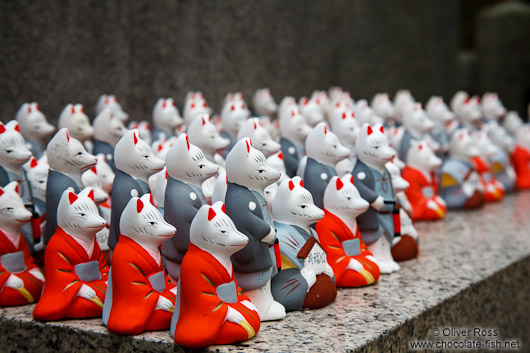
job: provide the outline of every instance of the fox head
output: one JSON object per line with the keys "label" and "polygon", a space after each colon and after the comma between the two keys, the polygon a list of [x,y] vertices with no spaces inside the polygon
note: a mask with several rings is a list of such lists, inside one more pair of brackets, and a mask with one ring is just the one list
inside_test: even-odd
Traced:
{"label": "fox head", "polygon": [[270,116],[276,114],[278,107],[273,97],[270,92],[270,88],[263,88],[261,89],[257,89],[253,96],[252,101],[253,107],[257,114],[261,115]]}
{"label": "fox head", "polygon": [[306,138],[310,132],[311,128],[306,121],[295,102],[294,101],[294,105],[285,108],[280,114],[279,122],[280,124],[280,135],[285,138],[297,143],[303,145]]}
{"label": "fox head", "polygon": [[437,168],[442,165],[442,160],[436,156],[430,146],[425,141],[411,140],[411,144],[406,156],[406,163],[412,167],[429,173]]}
{"label": "fox head", "polygon": [[82,182],[85,187],[89,187],[93,190],[94,196],[94,202],[98,205],[108,200],[109,196],[107,192],[103,190],[100,180],[98,177],[98,173],[97,166],[96,166],[82,174]]}
{"label": "fox head", "polygon": [[18,174],[23,164],[25,164],[31,157],[31,153],[25,145],[24,139],[20,133],[19,125],[15,120],[5,125],[0,122],[0,165],[10,171]]}
{"label": "fox head", "polygon": [[324,216],[324,212],[314,204],[312,196],[308,190],[304,188],[302,179],[297,176],[291,179],[285,179],[279,186],[275,194],[272,204],[272,212],[274,220],[283,223],[298,226],[304,229],[321,220]]}
{"label": "fox head", "polygon": [[346,174],[341,178],[335,176],[331,179],[325,190],[323,199],[324,207],[326,210],[336,215],[342,219],[354,220],[359,215],[365,212],[369,208],[369,203],[362,198],[353,183],[353,178],[351,174]]}
{"label": "fox head", "polygon": [[230,142],[226,138],[221,137],[216,127],[210,120],[209,115],[201,115],[189,124],[187,133],[188,133],[189,142],[199,147],[211,160],[215,154],[227,148]]}
{"label": "fox head", "polygon": [[394,106],[389,97],[387,93],[377,93],[373,98],[371,102],[371,106],[375,113],[379,116],[384,119],[388,119],[394,117],[395,113],[394,112]]}
{"label": "fox head", "polygon": [[160,98],[154,106],[152,114],[153,124],[157,127],[163,130],[172,132],[173,133],[176,128],[181,125],[184,121],[179,112],[173,99],[174,98]]}
{"label": "fox head", "polygon": [[424,135],[430,131],[435,127],[434,123],[427,114],[422,108],[421,104],[415,103],[405,107],[403,111],[402,120],[404,127],[411,132],[418,135]]}
{"label": "fox head", "polygon": [[46,200],[46,190],[49,167],[46,155],[43,155],[38,161],[35,157],[31,157],[30,161],[24,165],[25,170],[26,168],[27,177],[31,184],[32,194],[34,198],[44,201]]}
{"label": "fox head", "polygon": [[465,128],[461,128],[456,130],[451,136],[450,145],[450,155],[463,160],[468,161],[473,157],[479,156],[479,152],[476,146],[475,142],[470,133],[469,130]]}
{"label": "fox head", "polygon": [[236,99],[232,101],[228,100],[225,104],[221,112],[221,119],[224,130],[233,136],[237,136],[238,132],[242,125],[250,116],[250,112],[245,101],[243,100]]}
{"label": "fox head", "polygon": [[82,144],[76,139],[70,136],[69,131],[65,128],[61,128],[55,135],[48,144],[47,149],[47,156],[49,165],[51,169],[75,176],[80,177],[83,172],[90,169],[95,166],[97,162],[97,158],[87,152]]}
{"label": "fox head", "polygon": [[99,113],[96,117],[93,122],[94,130],[94,137],[99,140],[109,143],[111,146],[115,146],[120,139],[127,131],[127,129],[119,118],[114,115],[110,108],[106,108]]}
{"label": "fox head", "polygon": [[94,200],[94,192],[90,187],[86,187],[76,195],[71,188],[64,191],[60,199],[57,210],[57,218],[58,226],[71,236],[80,238],[89,241],[95,239],[96,233],[103,229],[106,224],[105,220],[100,215]]}
{"label": "fox head", "polygon": [[306,97],[302,97],[299,102],[299,106],[302,114],[306,120],[309,126],[314,127],[319,123],[324,121],[324,115],[323,110],[320,104],[320,99],[317,97],[308,98]]}
{"label": "fox head", "polygon": [[152,198],[150,194],[145,194],[140,198],[136,197],[132,197],[124,209],[120,219],[120,230],[122,234],[132,239],[145,248],[158,249],[164,241],[171,238],[176,232],[175,228],[164,220],[162,216],[152,203]]}
{"label": "fox head", "polygon": [[506,109],[499,98],[497,93],[489,93],[484,94],[481,101],[483,106],[481,106],[484,117],[491,120],[498,120],[506,114]]}
{"label": "fox head", "polygon": [[429,116],[433,121],[438,123],[444,125],[455,118],[455,115],[444,102],[442,98],[437,96],[432,96],[429,100],[426,105],[426,111]]}
{"label": "fox head", "polygon": [[259,192],[263,195],[263,190],[269,185],[277,181],[281,177],[281,172],[277,169],[270,166],[262,152],[252,147],[252,141],[248,138],[244,138],[237,142],[226,158],[226,170],[228,181],[238,184]]}
{"label": "fox head", "polygon": [[373,127],[367,124],[364,124],[361,129],[357,137],[355,146],[357,151],[358,157],[361,161],[378,170],[383,170],[386,163],[392,160],[396,155],[395,151],[390,147],[382,125],[378,124],[374,125]]}
{"label": "fox head", "polygon": [[129,130],[120,140],[115,146],[114,157],[116,168],[129,175],[146,182],[150,176],[162,170],[165,164],[163,161],[155,156],[151,147],[144,141],[140,139],[138,130]]}
{"label": "fox head", "polygon": [[108,95],[104,94],[100,96],[96,105],[96,114],[100,113],[105,109],[110,109],[114,116],[123,122],[126,122],[129,118],[129,116],[123,109],[117,98],[113,95]]}
{"label": "fox head", "polygon": [[59,129],[67,128],[72,137],[82,142],[83,142],[93,137],[94,130],[90,123],[89,119],[85,113],[83,105],[79,104],[67,104],[59,116],[58,123]]}
{"label": "fox head", "polygon": [[254,147],[259,150],[267,157],[271,156],[279,151],[281,147],[280,144],[273,140],[272,139],[269,133],[265,128],[261,126],[258,118],[252,118],[247,120],[243,123],[241,128],[237,136],[238,140],[246,137],[250,138],[253,143]]}
{"label": "fox head", "polygon": [[48,122],[45,116],[41,111],[38,103],[34,102],[32,103],[24,103],[17,112],[16,119],[19,124],[21,134],[27,137],[38,141],[54,133],[56,129],[53,125]]}
{"label": "fox head", "polygon": [[187,95],[184,106],[183,111],[184,118],[187,125],[191,124],[191,122],[201,115],[207,115],[211,114],[211,109],[210,109],[206,100],[202,92],[189,92]]}
{"label": "fox head", "polygon": [[248,244],[248,238],[236,228],[231,218],[225,212],[225,208],[223,203],[218,201],[211,206],[207,205],[203,205],[199,210],[193,220],[190,227],[190,242],[205,251],[217,257],[229,259],[232,254],[240,250]]}
{"label": "fox head", "polygon": [[314,159],[319,162],[333,166],[339,161],[348,157],[351,153],[349,149],[342,145],[336,135],[328,129],[327,125],[323,122],[315,126],[307,137],[305,145],[307,156]]}
{"label": "fox head", "polygon": [[189,140],[188,135],[184,133],[179,136],[167,153],[166,158],[166,165],[168,174],[173,178],[178,180],[196,185],[200,187],[203,181],[211,177],[216,175],[219,169],[218,165],[206,159],[200,148],[190,143]]}
{"label": "fox head", "polygon": [[0,187],[0,228],[9,231],[11,234],[18,235],[22,226],[31,220],[32,214],[25,208],[24,203],[19,193],[18,183],[14,181],[4,187]]}

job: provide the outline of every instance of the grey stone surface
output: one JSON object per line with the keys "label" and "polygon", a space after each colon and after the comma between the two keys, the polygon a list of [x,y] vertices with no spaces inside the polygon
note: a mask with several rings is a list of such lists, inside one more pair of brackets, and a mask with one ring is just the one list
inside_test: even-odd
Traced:
{"label": "grey stone surface", "polygon": [[458,0],[438,0],[374,1],[368,0],[212,1],[201,0],[161,1],[107,1],[85,0],[42,1],[19,0],[0,2],[1,45],[0,86],[0,118],[4,121],[12,119],[20,104],[29,100],[37,100],[49,118],[55,120],[66,103],[73,102],[83,103],[89,116],[93,117],[93,108],[100,94],[114,93],[135,121],[150,118],[152,107],[159,96],[174,96],[180,108],[187,90],[203,90],[210,104],[218,111],[221,98],[229,91],[241,90],[248,98],[256,88],[269,86],[277,99],[287,95],[299,96],[334,85],[341,85],[352,92],[355,98],[371,98],[374,93],[384,90],[392,94],[399,88],[410,88],[418,100],[425,101],[432,93],[449,97],[457,87],[455,79],[457,40]]}
{"label": "grey stone surface", "polygon": [[519,112],[523,118],[527,113],[527,105],[530,99],[530,4],[518,2],[505,2],[485,10],[479,15],[477,23],[477,53],[478,87],[479,92],[492,91],[497,91],[502,98],[504,105]]}
{"label": "grey stone surface", "polygon": [[[256,337],[242,344],[210,347],[209,352],[307,351],[396,352],[406,351],[409,340],[429,339],[432,327],[472,328],[476,327],[498,329],[502,339],[520,339],[525,352],[530,346],[530,321],[528,317],[530,310],[530,238],[527,233],[530,228],[530,191],[507,196],[503,202],[486,205],[483,210],[450,212],[445,221],[433,223],[418,223],[417,228],[420,235],[420,255],[417,259],[403,263],[401,271],[380,278],[379,283],[371,287],[356,289],[340,289],[335,304],[321,310],[292,312],[283,321],[264,323]],[[121,337],[107,332],[98,319],[80,321],[72,320],[44,324],[31,320],[32,305],[0,310],[0,347],[15,351],[52,351],[56,350],[87,351],[111,351],[115,352],[134,351],[173,352],[182,350],[174,345],[167,331],[148,333],[133,337]]]}

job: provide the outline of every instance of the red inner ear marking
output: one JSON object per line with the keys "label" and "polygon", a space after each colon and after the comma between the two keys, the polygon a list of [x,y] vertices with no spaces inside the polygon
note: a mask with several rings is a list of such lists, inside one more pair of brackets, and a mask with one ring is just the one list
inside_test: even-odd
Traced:
{"label": "red inner ear marking", "polygon": [[95,191],[91,190],[88,195],[88,196],[92,201],[96,200],[94,198],[94,192]]}
{"label": "red inner ear marking", "polygon": [[327,128],[325,125],[324,130],[324,134],[327,134]]}
{"label": "red inner ear marking", "polygon": [[204,116],[202,119],[202,125],[204,126],[206,123]]}
{"label": "red inner ear marking", "polygon": [[72,204],[78,199],[77,195],[75,193],[69,192],[69,196],[68,194],[69,199],[69,203]]}
{"label": "red inner ear marking", "polygon": [[303,102],[304,105],[307,105],[309,102],[308,98],[304,97]]}
{"label": "red inner ear marking", "polygon": [[245,143],[246,142],[247,150],[248,154],[250,152],[250,148],[249,143],[246,139]]}
{"label": "red inner ear marking", "polygon": [[6,130],[4,124],[0,122],[0,134],[5,132]]}
{"label": "red inner ear marking", "polygon": [[69,142],[70,138],[68,130],[66,130],[66,134],[67,142]]}
{"label": "red inner ear marking", "polygon": [[166,108],[167,104],[166,106],[166,102],[167,101],[163,100],[162,107],[165,108]]}
{"label": "red inner ear marking", "polygon": [[19,187],[17,182],[17,186],[15,187],[15,191],[18,195],[19,193]]}
{"label": "red inner ear marking", "polygon": [[234,111],[235,110],[235,106],[233,104],[231,107],[231,111]]}
{"label": "red inner ear marking", "polygon": [[469,97],[467,97],[466,99],[465,97],[464,104],[468,104],[470,101]]}
{"label": "red inner ear marking", "polygon": [[351,116],[353,118],[355,118],[355,115],[352,111]]}
{"label": "red inner ear marking", "polygon": [[15,131],[20,132],[20,128],[18,123],[17,123],[14,128]]}
{"label": "red inner ear marking", "polygon": [[295,186],[292,180],[290,180],[288,184],[289,188],[291,191],[293,190]]}
{"label": "red inner ear marking", "polygon": [[152,206],[153,205],[154,207],[154,203],[153,198],[151,194],[149,194],[149,200]]}
{"label": "red inner ear marking", "polygon": [[337,107],[339,107],[340,106],[340,102],[338,102],[334,105]]}
{"label": "red inner ear marking", "polygon": [[194,109],[195,107],[195,103],[191,103],[191,108]]}
{"label": "red inner ear marking", "polygon": [[134,143],[135,144],[139,143],[138,142],[138,139],[135,132],[133,133]]}
{"label": "red inner ear marking", "polygon": [[32,113],[32,110],[30,106],[28,106],[28,114]]}
{"label": "red inner ear marking", "polygon": [[190,150],[190,146],[189,142],[188,135],[185,135],[186,143],[187,143],[187,147],[188,151]]}
{"label": "red inner ear marking", "polygon": [[223,213],[226,213],[225,204],[223,203],[221,207],[221,209]]}
{"label": "red inner ear marking", "polygon": [[176,105],[174,101],[172,101],[172,106],[175,107]]}
{"label": "red inner ear marking", "polygon": [[215,210],[214,212],[213,208],[210,208],[208,214],[208,220],[211,221],[216,215]]}
{"label": "red inner ear marking", "polygon": [[354,179],[352,175],[350,180],[351,184],[354,184]]}
{"label": "red inner ear marking", "polygon": [[342,119],[346,119],[347,116],[345,112],[343,112],[342,117]]}
{"label": "red inner ear marking", "polygon": [[71,114],[75,114],[75,109],[73,105],[71,108]]}
{"label": "red inner ear marking", "polygon": [[384,128],[382,125],[380,128],[381,133],[385,134],[384,133]]}
{"label": "red inner ear marking", "polygon": [[418,150],[422,150],[423,148],[423,144],[419,144],[418,148],[420,149]]}
{"label": "red inner ear marking", "polygon": [[157,149],[159,153],[163,148],[162,144],[160,144]]}
{"label": "red inner ear marking", "polygon": [[296,114],[294,110],[291,112],[291,116],[294,117],[295,117]]}
{"label": "red inner ear marking", "polygon": [[336,188],[337,190],[341,190],[344,185],[341,179],[339,178],[337,178],[336,184]]}
{"label": "red inner ear marking", "polygon": [[40,108],[39,104],[35,104],[35,108],[37,111],[41,109]]}
{"label": "red inner ear marking", "polygon": [[245,104],[242,104],[241,108],[243,109],[247,109],[246,108]]}
{"label": "red inner ear marking", "polygon": [[374,132],[373,131],[370,125],[368,125],[367,130],[367,134],[370,135]]}
{"label": "red inner ear marking", "polygon": [[3,189],[0,187],[0,195],[1,197],[4,193]]}
{"label": "red inner ear marking", "polygon": [[281,161],[282,160],[284,159],[283,155],[284,154],[280,152],[278,155],[278,157]]}
{"label": "red inner ear marking", "polygon": [[106,106],[109,102],[109,98],[105,98],[105,101],[104,102]]}
{"label": "red inner ear marking", "polygon": [[33,157],[31,158],[30,167],[32,168],[36,167],[38,164],[37,160]]}
{"label": "red inner ear marking", "polygon": [[138,199],[137,202],[137,213],[141,213],[142,210],[144,206],[143,201],[142,203],[141,199]]}
{"label": "red inner ear marking", "polygon": [[166,179],[168,179],[168,172],[166,169],[165,178]]}
{"label": "red inner ear marking", "polygon": [[205,101],[203,104],[204,109],[205,108],[207,107],[207,103]]}
{"label": "red inner ear marking", "polygon": [[304,187],[304,185],[303,180],[300,180],[300,186],[303,187]]}
{"label": "red inner ear marking", "polygon": [[90,170],[93,172],[93,173],[97,175],[97,170],[95,166]]}
{"label": "red inner ear marking", "polygon": [[257,130],[257,124],[258,123],[254,122],[254,130]]}
{"label": "red inner ear marking", "polygon": [[84,107],[82,106],[80,110],[83,114],[84,112]]}

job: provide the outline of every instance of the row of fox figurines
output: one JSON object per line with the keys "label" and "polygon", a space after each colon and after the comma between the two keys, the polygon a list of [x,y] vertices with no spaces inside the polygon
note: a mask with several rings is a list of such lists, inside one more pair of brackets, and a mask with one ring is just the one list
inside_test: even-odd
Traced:
{"label": "row of fox figurines", "polygon": [[[46,145],[44,139],[55,131],[35,103],[24,103],[17,114],[16,120],[0,126],[0,199],[1,275],[0,306],[13,306],[37,302],[33,314],[38,320],[101,317],[110,332],[128,335],[167,328],[178,344],[192,348],[248,340],[258,332],[261,321],[282,319],[288,311],[321,308],[335,301],[338,287],[361,287],[377,282],[381,273],[399,271],[398,261],[415,258],[419,251],[418,236],[412,221],[443,219],[448,208],[476,208],[488,201],[500,201],[507,192],[530,187],[530,128],[511,112],[507,114],[496,94],[486,94],[481,100],[458,91],[448,107],[439,96],[430,99],[425,109],[406,91],[399,91],[393,103],[384,93],[376,95],[369,106],[365,100],[354,102],[348,93],[333,87],[329,93],[315,92],[311,98],[301,98],[299,104],[289,96],[277,107],[268,89],[258,90],[252,100],[258,118],[253,118],[241,93],[226,95],[220,118],[209,119],[210,108],[200,91],[187,94],[183,119],[171,98],[160,98],[153,111],[154,131],[150,131],[145,123],[134,123],[129,131],[124,124],[128,117],[114,96],[101,96],[92,126],[80,105],[68,104],[59,117],[59,130]],[[37,263],[44,262],[44,276]]]}

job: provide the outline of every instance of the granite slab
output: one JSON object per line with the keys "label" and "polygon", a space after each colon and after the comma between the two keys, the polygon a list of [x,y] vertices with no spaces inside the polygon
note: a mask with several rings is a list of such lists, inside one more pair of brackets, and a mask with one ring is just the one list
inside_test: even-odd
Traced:
{"label": "granite slab", "polygon": [[[530,304],[530,286],[528,282],[530,271],[530,191],[509,195],[500,203],[486,205],[482,210],[450,212],[445,221],[432,223],[418,223],[416,227],[420,235],[421,254],[417,259],[402,263],[402,271],[381,277],[377,285],[359,289],[340,289],[335,303],[323,309],[290,313],[284,321],[263,323],[259,334],[250,341],[237,345],[214,346],[206,350],[213,352],[312,351],[316,352],[343,351],[355,352],[406,351],[409,339],[425,338],[433,325],[480,325],[484,327],[499,327],[503,335],[528,341]],[[131,351],[176,352],[187,351],[174,344],[168,331],[147,333],[132,337],[123,337],[108,333],[100,320],[70,320],[53,323],[40,323],[31,319],[31,306],[0,309],[0,347],[13,351],[63,351]]]}

